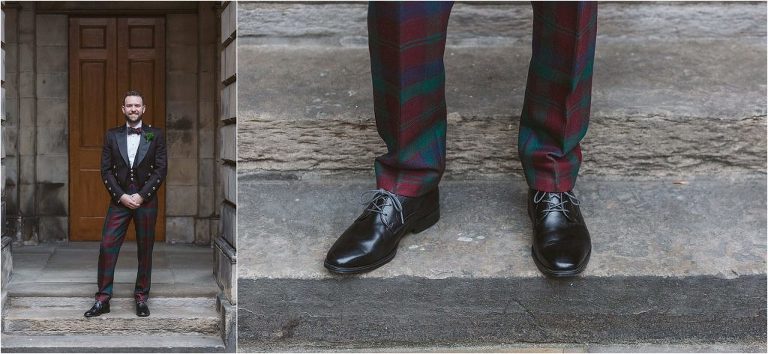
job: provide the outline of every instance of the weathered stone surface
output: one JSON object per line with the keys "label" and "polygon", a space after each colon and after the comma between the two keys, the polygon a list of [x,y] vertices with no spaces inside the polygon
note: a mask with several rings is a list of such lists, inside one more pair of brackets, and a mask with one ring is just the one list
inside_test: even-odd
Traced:
{"label": "weathered stone surface", "polygon": [[235,208],[231,204],[227,203],[223,203],[221,206],[221,215],[220,213],[221,220],[219,233],[233,248],[237,249],[237,243],[236,224],[237,212]]}
{"label": "weathered stone surface", "polygon": [[[177,71],[195,73],[198,69],[198,48],[196,44],[185,45],[173,43],[169,43],[167,50],[168,54],[168,59],[166,64],[170,71]],[[192,29],[186,28],[187,36],[192,37],[187,33]]]}
{"label": "weathered stone surface", "polygon": [[67,216],[69,207],[69,195],[68,184],[64,183],[38,183],[37,186],[38,189],[37,194],[37,209],[38,215],[45,216]]}
{"label": "weathered stone surface", "polygon": [[[585,177],[578,180],[575,191],[591,235],[593,248],[590,264],[584,275],[588,277],[645,276],[683,277],[697,275],[709,275],[724,278],[765,274],[766,260],[766,180],[764,175],[739,176],[721,174],[714,176],[693,178]],[[419,234],[406,237],[401,241],[397,257],[386,266],[360,276],[364,278],[395,278],[401,276],[434,279],[453,278],[542,277],[530,258],[531,225],[526,210],[527,185],[522,177],[500,179],[445,181],[441,183],[441,219],[435,226]],[[340,279],[326,271],[322,264],[327,251],[336,239],[364,209],[361,193],[375,188],[374,178],[361,179],[345,176],[342,184],[338,177],[279,181],[262,179],[248,174],[240,176],[238,206],[239,278],[258,279]]]}
{"label": "weathered stone surface", "polygon": [[236,352],[237,346],[237,311],[236,302],[230,302],[228,299],[220,295],[217,298],[217,310],[219,314],[220,321],[223,325],[222,338],[226,344],[227,350],[229,352]]}
{"label": "weathered stone surface", "polygon": [[249,279],[239,281],[241,294],[238,305],[239,340],[241,347],[253,351],[294,351],[296,347],[311,351],[312,347],[330,348],[339,346],[357,348],[388,346],[509,343],[587,343],[594,344],[738,342],[764,340],[766,333],[765,295],[766,280],[764,274],[731,279],[708,277],[665,278],[661,277],[581,277],[565,281],[536,278],[527,279],[515,278],[474,279],[465,277],[441,279],[402,277],[387,279],[371,279],[348,277],[324,280]]}
{"label": "weathered stone surface", "polygon": [[198,190],[197,186],[191,185],[166,185],[166,215],[171,216],[197,216]]}
{"label": "weathered stone surface", "polygon": [[[67,120],[62,118],[68,114],[68,98],[38,98],[37,103],[37,122],[39,126],[62,126],[65,132],[69,131],[68,130]],[[61,139],[61,137],[57,136],[51,138],[57,138]]]}
{"label": "weathered stone surface", "polygon": [[237,202],[236,190],[237,192],[237,172],[235,166],[227,165],[221,165],[221,175],[220,180],[222,185],[223,193],[223,197],[227,200],[233,203]]}
{"label": "weathered stone surface", "polygon": [[210,220],[201,218],[195,218],[195,239],[194,243],[200,245],[206,245],[211,243],[210,235]]}
{"label": "weathered stone surface", "polygon": [[195,239],[194,221],[194,217],[190,216],[189,217],[167,216],[166,219],[166,242],[173,244],[176,243],[193,243]]}
{"label": "weathered stone surface", "polygon": [[[68,49],[65,41],[65,45],[61,46],[37,46],[37,69],[38,73],[47,73],[68,72]],[[64,33],[68,32],[65,28]]]}
{"label": "weathered stone surface", "polygon": [[39,235],[37,241],[44,242],[60,242],[68,240],[68,229],[69,231],[68,217],[64,216],[39,216],[37,219],[39,223]]}
{"label": "weathered stone surface", "polygon": [[45,336],[3,335],[3,352],[23,352],[38,353],[42,352],[63,353],[109,352],[120,353],[138,353],[142,352],[153,353],[199,353],[222,352],[225,348],[219,336],[159,335],[144,334],[136,335],[61,335]]}
{"label": "weathered stone surface", "polygon": [[66,46],[68,42],[68,16],[64,14],[37,14],[35,22],[36,27],[35,36],[36,44],[39,46],[52,46],[50,45]]}
{"label": "weathered stone surface", "polygon": [[[36,97],[41,98],[67,98],[68,94],[68,88],[69,80],[67,72],[59,72],[55,73],[36,73]],[[62,115],[66,114],[62,111]]]}
{"label": "weathered stone surface", "polygon": [[194,158],[175,158],[169,161],[169,165],[167,177],[167,184],[177,186],[183,185],[186,186],[196,186],[198,181],[198,160]]}
{"label": "weathered stone surface", "polygon": [[68,156],[65,154],[51,154],[47,155],[40,155],[35,158],[36,168],[36,177],[38,183],[57,183],[68,184],[68,172],[69,165]]}
{"label": "weathered stone surface", "polygon": [[[739,39],[764,37],[766,32],[766,14],[761,3],[730,3],[726,5],[715,3],[603,3],[599,5],[598,40],[654,40],[728,38]],[[268,45],[311,45],[356,47],[367,46],[367,32],[366,23],[367,5],[359,3],[336,3],[316,4],[292,3],[238,2],[238,36],[249,44]],[[448,29],[447,46],[492,46],[519,42],[530,43],[532,19],[532,9],[528,3],[514,2],[501,2],[476,4],[465,2],[455,4],[452,10]]]}
{"label": "weathered stone surface", "polygon": [[[604,117],[592,119],[590,128],[582,144],[584,160],[581,171],[582,175],[683,176],[708,174],[766,172],[766,116],[738,120],[709,118],[687,119],[673,119],[655,116],[644,117]],[[371,171],[374,157],[386,153],[386,148],[376,131],[375,123],[370,120],[326,120],[322,123],[304,120],[265,120],[252,118],[239,121],[238,146],[239,167],[243,170],[259,170],[265,172],[308,173],[325,173],[343,171]],[[449,115],[446,177],[504,174],[521,175],[522,171],[517,152],[518,117],[503,116],[485,117],[464,117],[454,113]]]}
{"label": "weathered stone surface", "polygon": [[182,101],[195,100],[191,103],[196,110],[197,86],[197,72],[171,71],[166,74],[167,83],[166,83],[167,101]]}
{"label": "weathered stone surface", "polygon": [[236,250],[223,239],[217,238],[214,243],[214,276],[220,289],[230,302],[235,303],[237,298],[237,281],[238,277],[237,268],[237,255]]}
{"label": "weathered stone surface", "polygon": [[148,304],[152,312],[150,317],[140,318],[135,315],[134,300],[130,298],[115,298],[110,301],[111,311],[109,315],[92,318],[84,318],[81,313],[92,305],[92,298],[42,297],[11,297],[8,310],[3,316],[5,333],[36,335],[69,334],[95,334],[108,332],[113,335],[122,334],[191,334],[214,335],[219,334],[218,317],[215,311],[215,300],[211,298],[150,298]]}
{"label": "weathered stone surface", "polygon": [[193,29],[196,34],[198,18],[196,14],[168,14],[166,17],[166,31],[167,43],[173,43],[177,45],[197,45],[198,35],[190,35],[190,29]]}
{"label": "weathered stone surface", "polygon": [[[711,117],[734,119],[766,114],[765,64],[766,50],[763,41],[743,41],[718,39],[685,42],[673,41],[626,42],[619,41],[598,45],[595,60],[591,117],[604,117],[660,115],[671,117]],[[257,117],[270,120],[369,119],[373,114],[368,50],[364,48],[241,46],[238,51],[240,72],[238,79],[241,116],[248,118]],[[521,112],[530,57],[530,46],[480,48],[472,47],[447,48],[445,56],[446,72],[446,97],[448,110],[467,116],[515,115]]]}
{"label": "weathered stone surface", "polygon": [[[68,145],[69,141],[68,136],[68,128],[65,121],[61,119],[60,124],[40,125],[37,129],[37,155],[66,155],[68,151]],[[64,171],[55,171],[55,173],[66,173],[68,170],[68,162],[65,167]]]}
{"label": "weathered stone surface", "polygon": [[221,126],[220,130],[222,144],[220,152],[220,158],[226,160],[232,161],[236,161],[237,157],[237,147],[235,143],[237,138],[238,125],[233,124]]}

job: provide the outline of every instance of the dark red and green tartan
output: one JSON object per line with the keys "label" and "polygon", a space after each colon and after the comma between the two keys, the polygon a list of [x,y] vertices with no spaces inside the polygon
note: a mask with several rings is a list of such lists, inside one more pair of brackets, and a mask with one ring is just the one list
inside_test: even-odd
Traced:
{"label": "dark red and green tartan", "polygon": [[445,168],[446,107],[444,91],[445,77],[443,58],[448,20],[452,2],[375,2],[371,1],[368,10],[368,29],[374,99],[374,112],[379,134],[387,146],[387,154],[377,157],[375,163],[378,187],[404,196],[418,196],[437,185]]}
{"label": "dark red and green tartan", "polygon": [[157,198],[153,198],[138,208],[133,210],[122,205],[115,205],[111,204],[108,210],[103,228],[98,265],[97,285],[99,290],[96,294],[96,300],[107,301],[112,297],[114,274],[120,249],[122,245],[131,219],[133,218],[136,230],[138,265],[134,294],[136,300],[146,301],[149,294],[151,282],[152,256],[155,234],[155,225],[157,217]]}
{"label": "dark red and green tartan", "polygon": [[[423,195],[437,186],[445,169],[447,115],[445,99],[445,73],[443,60],[447,28],[452,2],[369,2],[368,25],[375,114],[378,132],[387,145],[387,153],[375,159],[377,186],[397,194],[413,197]],[[572,189],[581,161],[579,143],[586,133],[591,97],[591,81],[595,44],[597,4],[593,2],[533,2],[534,15],[533,48],[519,137],[519,152],[528,183],[534,189],[545,191],[566,191]]]}
{"label": "dark red and green tartan", "polygon": [[592,78],[597,26],[597,2],[533,2],[534,11],[532,53],[518,139],[518,150],[528,184],[533,189],[549,192],[563,192],[571,190],[574,186],[582,159],[580,143],[587,131],[590,111]]}

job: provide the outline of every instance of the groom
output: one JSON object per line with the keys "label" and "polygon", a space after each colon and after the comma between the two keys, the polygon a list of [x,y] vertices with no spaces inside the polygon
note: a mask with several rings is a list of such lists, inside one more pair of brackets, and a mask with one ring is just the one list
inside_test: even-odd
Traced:
{"label": "groom", "polygon": [[[445,70],[443,60],[451,2],[371,2],[368,9],[368,28],[374,101],[374,113],[379,134],[386,144],[388,152],[375,160],[377,187],[367,208],[338,239],[328,252],[324,265],[331,272],[345,274],[368,272],[394,259],[400,239],[409,232],[419,232],[433,225],[440,218],[438,185],[445,168],[447,115],[445,96]],[[590,236],[579,209],[579,202],[572,190],[574,186],[582,157],[579,143],[586,133],[590,109],[592,70],[595,50],[597,2],[533,2],[532,52],[518,140],[518,149],[528,185],[528,213],[533,225],[532,258],[539,270],[547,276],[567,277],[579,274],[586,267],[591,251]]]}
{"label": "groom", "polygon": [[150,312],[147,303],[151,280],[152,257],[158,204],[156,194],[166,176],[167,168],[167,158],[165,141],[160,129],[142,125],[142,117],[146,110],[142,95],[137,91],[129,91],[125,94],[122,110],[127,124],[108,130],[104,139],[101,161],[102,180],[111,199],[103,227],[98,266],[96,301],[90,310],[84,313],[84,317],[93,317],[110,312],[109,301],[112,295],[115,268],[120,248],[124,240],[128,226],[131,220],[135,222],[138,259],[138,269],[134,292],[136,315],[142,317],[149,316]]}

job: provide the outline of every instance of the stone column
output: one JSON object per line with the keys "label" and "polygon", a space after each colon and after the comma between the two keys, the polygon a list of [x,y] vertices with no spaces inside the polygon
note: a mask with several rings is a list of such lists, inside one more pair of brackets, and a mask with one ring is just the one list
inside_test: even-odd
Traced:
{"label": "stone column", "polygon": [[219,163],[219,185],[221,189],[217,190],[217,201],[220,201],[220,219],[218,233],[214,243],[214,274],[221,291],[217,302],[225,324],[224,339],[226,343],[235,343],[235,306],[237,302],[236,282],[237,278],[236,265],[236,249],[237,245],[235,227],[236,203],[236,117],[237,113],[236,94],[236,2],[222,2],[220,16],[221,27],[219,46],[220,64],[220,117],[218,133]]}
{"label": "stone column", "polygon": [[69,231],[68,216],[69,206],[68,101],[69,92],[68,61],[68,16],[61,14],[36,14],[35,19],[35,69],[36,157],[35,170],[36,193],[35,201],[37,212],[40,242],[67,241]]}
{"label": "stone column", "polygon": [[[0,174],[5,180],[0,183],[0,217],[3,221],[1,234],[2,238],[2,258],[1,262],[2,266],[2,281],[0,295],[0,308],[4,308],[7,292],[6,285],[10,281],[13,265],[11,252],[12,242],[12,238],[8,236],[7,205],[7,190],[6,186],[7,174],[8,169],[6,167],[8,160],[6,157],[6,145],[8,142],[8,135],[6,131],[7,126],[6,91],[6,76],[7,54],[6,49],[7,45],[6,38],[7,29],[3,28],[0,40],[0,108],[0,126],[2,129],[2,136],[0,139]],[[1,23],[5,26],[7,20],[6,13],[6,3],[2,2],[2,10],[0,14],[3,17]]]}
{"label": "stone column", "polygon": [[218,222],[218,211],[215,192],[216,178],[216,141],[218,81],[217,60],[218,39],[217,35],[218,31],[217,13],[218,3],[203,2],[199,4],[198,18],[199,40],[199,66],[198,87],[199,100],[198,107],[199,115],[197,135],[199,148],[198,149],[198,198],[197,215],[195,223],[195,244],[210,245],[216,234]]}
{"label": "stone column", "polygon": [[166,26],[167,107],[166,130],[169,164],[166,188],[166,243],[191,243],[195,241],[195,219],[198,212],[198,117],[199,98],[198,93],[198,14],[168,14]]}

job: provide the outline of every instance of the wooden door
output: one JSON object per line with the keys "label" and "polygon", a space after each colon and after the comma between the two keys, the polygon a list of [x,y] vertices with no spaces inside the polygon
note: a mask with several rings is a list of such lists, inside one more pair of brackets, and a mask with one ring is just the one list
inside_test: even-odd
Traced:
{"label": "wooden door", "polygon": [[[100,161],[104,135],[108,129],[126,124],[121,109],[124,93],[130,89],[139,90],[143,94],[147,109],[142,123],[163,128],[165,113],[165,74],[164,19],[159,17],[150,18],[114,17],[105,18],[83,17],[70,17],[69,37],[69,144],[70,166],[69,171],[70,241],[99,241],[106,213],[110,200],[101,178]],[[159,206],[155,240],[161,241],[165,240],[164,187],[157,194]],[[134,223],[129,226],[128,239],[135,239]]]}

